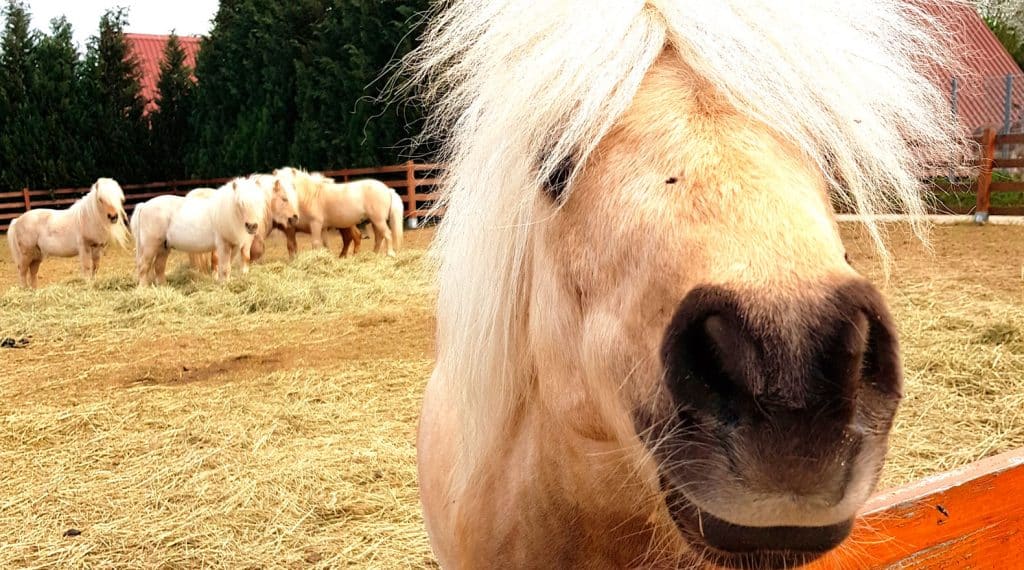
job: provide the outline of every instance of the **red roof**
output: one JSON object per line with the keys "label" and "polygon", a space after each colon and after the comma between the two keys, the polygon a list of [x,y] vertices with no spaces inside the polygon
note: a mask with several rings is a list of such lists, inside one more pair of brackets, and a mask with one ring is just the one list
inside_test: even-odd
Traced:
{"label": "red roof", "polygon": [[[154,101],[158,94],[157,85],[160,73],[160,66],[163,60],[165,47],[169,37],[165,35],[158,35],[125,33],[130,48],[138,60],[141,76],[142,95],[147,101],[146,112],[152,112],[156,107]],[[193,36],[179,36],[179,41],[186,54],[186,65],[194,69],[196,57],[199,51],[201,38]]]}
{"label": "red roof", "polygon": [[[973,8],[973,3],[941,3],[948,11],[941,13],[941,17],[952,33],[955,53],[961,56],[960,64],[961,68],[957,74],[956,107],[958,117],[965,127],[972,132],[982,127],[990,125],[1002,128],[1004,122],[1006,82],[1006,76],[1013,76],[1011,107],[1011,121],[1019,121],[1024,109],[1024,79],[1020,68]],[[949,70],[936,71],[936,80],[940,88],[951,97],[953,76]],[[938,16],[935,5],[940,3],[924,2],[924,6]]]}

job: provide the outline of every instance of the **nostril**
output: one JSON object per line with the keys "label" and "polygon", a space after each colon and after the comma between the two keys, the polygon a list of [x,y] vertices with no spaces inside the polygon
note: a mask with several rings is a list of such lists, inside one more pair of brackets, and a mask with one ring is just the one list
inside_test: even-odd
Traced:
{"label": "nostril", "polygon": [[744,416],[750,413],[751,396],[757,395],[762,386],[758,347],[737,314],[724,307],[710,314],[690,313],[685,302],[673,321],[663,349],[663,358],[666,369],[667,385],[675,400],[684,410],[712,417],[720,425],[727,428],[736,427]]}

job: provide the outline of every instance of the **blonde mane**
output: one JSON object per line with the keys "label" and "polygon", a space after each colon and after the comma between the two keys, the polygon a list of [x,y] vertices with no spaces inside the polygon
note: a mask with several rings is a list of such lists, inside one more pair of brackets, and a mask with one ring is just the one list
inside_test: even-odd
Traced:
{"label": "blonde mane", "polygon": [[[96,234],[111,238],[122,248],[127,249],[131,248],[132,238],[127,226],[128,217],[124,208],[125,197],[121,188],[113,179],[101,178],[96,181],[85,196],[79,199],[69,208],[79,225],[80,230],[91,237],[101,237]],[[111,224],[99,205],[100,197],[116,208],[119,219],[117,223]]]}
{"label": "blonde mane", "polygon": [[[927,163],[962,155],[965,143],[943,94],[929,82],[930,69],[948,66],[950,60],[942,21],[931,13],[903,0],[780,2],[776,0],[557,0],[450,0],[442,2],[421,47],[406,60],[411,85],[425,85],[423,95],[434,107],[428,134],[445,142],[441,158],[447,166],[440,205],[447,209],[434,246],[439,262],[438,354],[436,372],[460,402],[457,408],[465,426],[457,485],[465,485],[496,439],[508,415],[522,401],[532,378],[524,334],[531,280],[528,274],[534,200],[542,184],[568,159],[580,166],[626,109],[654,61],[667,48],[675,50],[742,114],[773,129],[821,170],[833,194],[859,213],[871,215],[895,210],[923,214],[919,177]],[[868,221],[868,229],[884,253],[878,228]],[[483,240],[470,227],[489,232]]]}
{"label": "blonde mane", "polygon": [[311,173],[303,169],[292,167],[284,167],[274,171],[274,175],[284,177],[290,179],[293,183],[297,195],[298,203],[300,209],[307,209],[319,199],[320,192],[324,185],[336,183],[334,179],[326,176],[321,173]]}

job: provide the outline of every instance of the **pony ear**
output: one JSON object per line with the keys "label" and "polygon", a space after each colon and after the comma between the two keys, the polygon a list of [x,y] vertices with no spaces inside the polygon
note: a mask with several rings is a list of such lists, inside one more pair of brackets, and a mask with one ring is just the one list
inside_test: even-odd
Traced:
{"label": "pony ear", "polygon": [[277,194],[284,194],[284,188],[280,180],[275,180],[273,191]]}
{"label": "pony ear", "polygon": [[232,187],[233,191],[237,192],[238,190],[238,184],[237,180],[233,181],[232,182]]}

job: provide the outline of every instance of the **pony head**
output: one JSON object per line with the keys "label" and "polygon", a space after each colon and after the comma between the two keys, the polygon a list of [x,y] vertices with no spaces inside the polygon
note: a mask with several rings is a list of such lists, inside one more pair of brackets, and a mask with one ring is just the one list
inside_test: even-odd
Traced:
{"label": "pony head", "polygon": [[259,232],[261,223],[264,223],[267,205],[266,195],[264,191],[256,181],[250,178],[240,178],[231,182],[231,188],[233,196],[233,202],[237,216],[244,226],[246,232],[251,235],[255,235]]}
{"label": "pony head", "polygon": [[[910,2],[891,0],[816,3],[743,0],[709,2],[664,0],[572,0],[535,4],[529,0],[448,1],[413,62],[435,103],[434,134],[446,143],[445,215],[435,246],[439,259],[438,354],[432,390],[450,410],[424,417],[457,417],[458,455],[448,471],[450,508],[468,536],[483,517],[473,518],[474,488],[503,492],[502,457],[539,458],[515,484],[538,486],[520,496],[550,495],[544,517],[566,516],[580,534],[602,528],[606,535],[578,539],[597,544],[628,524],[601,526],[603,520],[651,521],[647,555],[748,567],[787,567],[839,545],[877,481],[903,385],[896,332],[882,295],[849,265],[834,217],[832,199],[868,216],[893,207],[920,214],[919,178],[927,161],[962,155],[963,143],[944,97],[929,81],[930,68],[946,64],[941,20]],[[522,509],[509,519],[528,520],[534,507],[508,496],[491,502]],[[488,548],[484,537],[464,551]],[[444,514],[427,526],[444,529]],[[575,460],[556,477],[540,478]]]}
{"label": "pony head", "polygon": [[125,198],[123,190],[115,180],[108,178],[99,178],[90,189],[90,193],[94,196],[96,210],[104,223],[108,225],[109,233],[119,245],[128,249],[130,242],[130,236],[127,226],[127,215],[124,208]]}
{"label": "pony head", "polygon": [[269,211],[274,222],[283,226],[295,226],[298,222],[298,201],[296,189],[291,179],[286,177],[280,178],[275,177],[270,180],[269,201]]}

